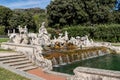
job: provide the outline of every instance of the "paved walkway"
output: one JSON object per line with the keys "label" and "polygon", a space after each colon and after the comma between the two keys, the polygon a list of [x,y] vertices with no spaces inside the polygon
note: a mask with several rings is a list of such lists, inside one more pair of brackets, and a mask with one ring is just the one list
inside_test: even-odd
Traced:
{"label": "paved walkway", "polygon": [[55,75],[46,73],[41,70],[43,69],[38,68],[37,69],[29,70],[28,73],[35,75],[36,75],[47,80],[66,80],[66,77]]}

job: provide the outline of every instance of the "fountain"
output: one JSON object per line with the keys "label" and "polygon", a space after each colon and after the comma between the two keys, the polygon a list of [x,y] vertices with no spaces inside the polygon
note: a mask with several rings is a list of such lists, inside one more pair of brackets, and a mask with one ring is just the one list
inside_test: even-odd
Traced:
{"label": "fountain", "polygon": [[70,64],[71,63],[68,55],[66,55],[66,59],[68,64]]}
{"label": "fountain", "polygon": [[52,60],[53,66],[54,67],[59,67],[58,63],[55,57],[54,56]]}
{"label": "fountain", "polygon": [[[105,55],[110,52],[106,50],[109,50],[106,47],[110,46],[107,44],[96,43],[91,40],[89,40],[87,35],[86,35],[82,37],[79,36],[75,37],[71,37],[69,40],[68,33],[66,30],[64,34],[62,33],[60,33],[58,38],[54,37],[54,39],[50,38],[50,34],[47,31],[47,30],[44,25],[45,23],[43,22],[38,34],[34,33],[28,33],[28,30],[26,26],[23,28],[19,26],[19,33],[15,33],[14,29],[13,32],[14,33],[9,33],[9,30],[8,33],[10,39],[8,43],[1,44],[1,47],[7,49],[12,49],[16,51],[22,52],[23,53],[27,55],[31,61],[35,63],[40,67],[47,68],[47,70],[51,70],[53,66],[54,67],[59,67],[64,65],[71,64],[73,62],[77,62],[79,61],[88,59]],[[44,53],[42,51],[42,48],[44,48]],[[52,51],[53,53],[57,52],[54,56],[54,54],[52,54]],[[48,51],[49,53],[49,54],[46,52],[45,51]],[[39,49],[40,47],[41,49]],[[44,54],[44,56],[42,55]],[[47,48],[49,49],[46,49]]]}
{"label": "fountain", "polygon": [[59,56],[59,65],[66,65],[66,64],[61,56]]}
{"label": "fountain", "polygon": [[51,60],[49,60],[45,58],[44,57],[42,54],[43,47],[41,46],[44,46],[49,45],[50,41],[50,38],[48,33],[47,35],[47,31],[45,27],[44,26],[45,23],[43,21],[41,28],[39,30],[39,34],[32,33],[28,33],[28,30],[26,26],[25,25],[23,29],[21,26],[18,26],[19,33],[15,33],[15,30],[13,30],[13,33],[10,33],[8,29],[8,35],[10,40],[8,42],[4,43],[1,44],[1,48],[6,49],[10,49],[18,52],[22,52],[21,53],[26,55],[26,57],[28,57],[30,61],[31,61],[39,67],[42,67],[44,71],[45,70],[51,70],[52,68],[52,64]]}

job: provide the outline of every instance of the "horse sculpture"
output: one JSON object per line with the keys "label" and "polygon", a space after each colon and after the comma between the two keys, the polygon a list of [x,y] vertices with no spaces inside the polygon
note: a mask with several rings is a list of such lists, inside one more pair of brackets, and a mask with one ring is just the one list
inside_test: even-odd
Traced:
{"label": "horse sculpture", "polygon": [[24,34],[23,33],[25,34],[28,33],[28,30],[26,26],[23,28],[19,25],[18,28],[20,34]]}

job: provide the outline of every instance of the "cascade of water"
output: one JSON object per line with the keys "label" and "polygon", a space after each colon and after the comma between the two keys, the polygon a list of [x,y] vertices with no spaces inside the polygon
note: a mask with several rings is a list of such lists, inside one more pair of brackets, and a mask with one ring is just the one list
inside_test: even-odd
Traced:
{"label": "cascade of water", "polygon": [[80,59],[80,58],[79,54],[76,54],[77,60],[75,61],[79,61]]}
{"label": "cascade of water", "polygon": [[90,57],[93,56],[93,52],[92,51]]}
{"label": "cascade of water", "polygon": [[97,52],[93,52],[93,57],[97,57],[97,55],[98,57]]}
{"label": "cascade of water", "polygon": [[63,59],[60,55],[59,57],[59,64],[61,65],[65,65],[67,63],[64,63]]}
{"label": "cascade of water", "polygon": [[70,60],[68,55],[66,55],[66,59],[68,64],[70,64]]}
{"label": "cascade of water", "polygon": [[108,49],[103,53],[106,54],[110,54],[110,51]]}
{"label": "cascade of water", "polygon": [[94,51],[90,53],[92,54],[90,58],[96,57],[97,56],[97,52]]}
{"label": "cascade of water", "polygon": [[74,57],[74,61],[78,61],[77,55],[76,54],[72,57]]}
{"label": "cascade of water", "polygon": [[92,54],[92,53],[91,51],[91,53],[87,53],[90,58]]}
{"label": "cascade of water", "polygon": [[81,55],[83,61],[84,60],[85,60],[83,52]]}
{"label": "cascade of water", "polygon": [[87,53],[86,51],[85,55],[86,53],[86,59],[89,59],[91,57],[89,55],[92,53]]}
{"label": "cascade of water", "polygon": [[93,58],[98,56],[97,55],[96,52],[92,52],[88,53],[89,55],[88,59],[89,58]]}
{"label": "cascade of water", "polygon": [[73,54],[71,55],[72,61],[73,63],[74,61],[74,55]]}
{"label": "cascade of water", "polygon": [[86,58],[88,58],[90,53],[89,54],[86,52],[85,51]]}
{"label": "cascade of water", "polygon": [[98,52],[99,56],[102,56],[106,54],[100,50]]}
{"label": "cascade of water", "polygon": [[83,53],[84,59],[86,59],[86,57],[85,53]]}
{"label": "cascade of water", "polygon": [[59,67],[58,63],[55,57],[54,56],[52,60],[54,65],[53,66],[55,67]]}
{"label": "cascade of water", "polygon": [[84,54],[84,58],[87,59],[87,56],[85,52]]}
{"label": "cascade of water", "polygon": [[78,59],[80,62],[81,59],[81,55],[79,53],[78,55]]}
{"label": "cascade of water", "polygon": [[91,53],[87,53],[89,54],[89,58],[92,58],[96,56],[94,52],[89,52]]}
{"label": "cascade of water", "polygon": [[107,49],[105,53],[108,54],[110,54],[111,53],[109,49]]}
{"label": "cascade of water", "polygon": [[89,57],[90,52],[89,55],[86,51],[85,55],[86,53],[86,59],[90,58]]}

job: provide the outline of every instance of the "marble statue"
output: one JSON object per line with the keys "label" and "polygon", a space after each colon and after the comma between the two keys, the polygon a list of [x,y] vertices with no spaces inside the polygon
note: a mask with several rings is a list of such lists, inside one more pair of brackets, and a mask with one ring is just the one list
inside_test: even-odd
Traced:
{"label": "marble statue", "polygon": [[50,37],[45,27],[45,22],[43,22],[41,27],[39,29],[38,40],[38,44],[42,45],[43,46],[51,45],[50,44]]}
{"label": "marble statue", "polygon": [[23,29],[19,24],[18,29],[20,34],[24,34],[22,33],[27,34],[28,32],[28,30],[26,26],[25,25]]}
{"label": "marble statue", "polygon": [[43,50],[41,46],[36,46],[35,49],[35,54],[34,52],[35,57],[35,61],[34,62],[39,66],[43,68],[43,70],[52,70],[52,62],[49,60],[44,58],[42,54],[42,50]]}
{"label": "marble statue", "polygon": [[62,48],[66,43],[67,43],[69,39],[68,36],[68,32],[66,30],[64,35],[61,33],[60,32],[58,38],[56,38],[55,35],[53,40],[51,40],[51,45],[54,46],[56,46],[54,45],[59,43]]}
{"label": "marble statue", "polygon": [[28,30],[26,26],[23,28],[19,26],[18,27],[19,33],[15,33],[15,29],[13,29],[13,33],[10,33],[9,29],[8,31],[8,35],[10,40],[9,41],[10,43],[21,44],[28,44],[29,42],[29,38],[27,32],[28,34]]}
{"label": "marble statue", "polygon": [[68,32],[66,30],[65,32],[65,36],[64,37],[65,41],[68,41],[69,40],[68,36]]}
{"label": "marble statue", "polygon": [[28,44],[29,42],[29,38],[27,34],[22,34],[22,37],[21,44]]}

